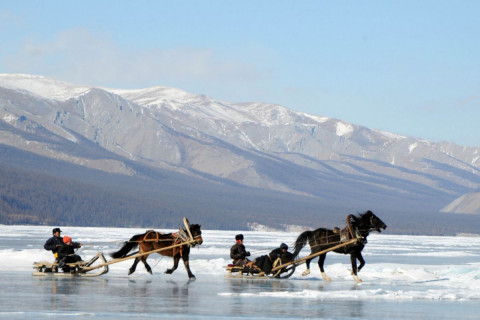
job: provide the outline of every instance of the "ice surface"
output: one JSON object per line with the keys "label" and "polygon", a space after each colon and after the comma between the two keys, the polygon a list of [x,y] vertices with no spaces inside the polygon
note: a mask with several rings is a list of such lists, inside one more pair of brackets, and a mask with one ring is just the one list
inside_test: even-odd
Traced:
{"label": "ice surface", "polygon": [[[33,261],[53,260],[51,253],[43,249],[44,242],[51,234],[52,227],[36,226],[0,226],[0,286],[11,289],[0,294],[0,318],[16,319],[45,318],[68,315],[73,318],[91,317],[114,318],[125,316],[142,318],[140,314],[158,317],[166,316],[176,318],[207,318],[242,317],[259,319],[264,318],[301,318],[320,313],[322,318],[341,319],[421,319],[435,316],[440,319],[475,319],[480,305],[480,237],[431,237],[403,236],[383,234],[370,236],[364,251],[366,265],[359,275],[363,282],[358,284],[351,278],[349,256],[329,252],[326,261],[326,272],[332,279],[331,283],[323,281],[315,260],[311,264],[311,274],[307,277],[300,276],[306,265],[299,266],[291,278],[282,280],[225,278],[225,266],[230,262],[229,250],[238,231],[203,230],[204,243],[192,249],[190,267],[198,280],[192,282],[188,280],[183,264],[171,275],[165,275],[164,271],[172,266],[172,259],[152,254],[147,261],[153,269],[153,275],[148,274],[140,262],[134,275],[127,276],[132,260],[111,265],[110,273],[94,278],[72,278],[35,277],[31,275]],[[144,233],[146,229],[120,228],[86,228],[61,226],[64,234],[85,245],[78,253],[87,260],[100,250],[107,254],[116,250],[134,234]],[[246,249],[252,252],[253,257],[265,254],[285,241],[291,247],[298,233],[256,232],[244,232]],[[310,250],[304,249],[300,255],[305,257]],[[157,230],[169,233],[175,230]]]}

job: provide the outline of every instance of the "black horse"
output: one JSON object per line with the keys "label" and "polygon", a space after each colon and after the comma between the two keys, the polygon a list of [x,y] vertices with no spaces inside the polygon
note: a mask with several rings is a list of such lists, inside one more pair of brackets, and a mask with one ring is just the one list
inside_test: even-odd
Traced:
{"label": "black horse", "polygon": [[[335,246],[352,239],[358,239],[357,242],[336,249],[331,251],[344,254],[350,254],[352,269],[352,275],[357,282],[361,282],[357,274],[360,269],[365,265],[365,261],[362,256],[361,252],[367,242],[366,239],[370,232],[374,230],[378,232],[387,228],[386,224],[373,213],[369,210],[356,216],[350,214],[347,218],[347,227],[342,230],[336,228],[333,230],[323,228],[319,228],[313,231],[306,231],[299,235],[295,243],[294,257],[298,255],[308,240],[311,250],[311,255],[321,251]],[[330,278],[325,275],[324,268],[324,263],[326,256],[326,252],[318,256],[320,257],[318,263],[323,279],[330,282]],[[301,275],[305,276],[310,273],[310,263],[313,258],[306,260],[307,270]],[[360,263],[357,269],[357,258]]]}
{"label": "black horse", "polygon": [[[165,248],[167,249],[156,252],[162,255],[172,257],[174,260],[174,267],[166,270],[165,273],[170,274],[174,272],[178,266],[180,258],[182,258],[189,277],[191,279],[196,279],[189,267],[189,260],[190,246],[200,245],[203,241],[200,230],[201,226],[197,224],[189,225],[189,226],[194,242],[189,244],[179,245],[184,242],[185,242],[187,230],[181,228],[178,233],[172,233],[164,234],[150,230],[143,234],[135,235],[128,241],[124,243],[123,247],[116,252],[110,254],[112,258],[122,258],[135,248],[139,246],[140,248],[139,252],[140,254],[154,250]],[[151,274],[152,272],[151,268],[146,261],[148,257],[148,254],[137,257],[129,270],[129,275],[134,272],[139,261],[143,262],[148,272]],[[184,238],[180,237],[181,233],[185,236]]]}

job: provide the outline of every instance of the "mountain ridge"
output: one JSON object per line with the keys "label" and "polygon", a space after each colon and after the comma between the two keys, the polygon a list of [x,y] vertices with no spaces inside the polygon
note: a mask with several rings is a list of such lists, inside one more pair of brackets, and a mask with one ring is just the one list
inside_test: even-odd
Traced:
{"label": "mountain ridge", "polygon": [[255,188],[320,199],[325,203],[345,203],[352,208],[370,203],[383,209],[393,206],[404,206],[437,213],[457,198],[480,188],[480,148],[464,147],[445,142],[435,143],[368,128],[335,119],[293,111],[279,105],[260,103],[230,103],[172,88],[160,86],[134,90],[113,89],[78,86],[40,76],[0,74],[0,143],[37,154],[107,172],[132,176],[141,175],[132,164],[137,163],[157,170],[165,170],[219,184],[230,183],[248,188]]}

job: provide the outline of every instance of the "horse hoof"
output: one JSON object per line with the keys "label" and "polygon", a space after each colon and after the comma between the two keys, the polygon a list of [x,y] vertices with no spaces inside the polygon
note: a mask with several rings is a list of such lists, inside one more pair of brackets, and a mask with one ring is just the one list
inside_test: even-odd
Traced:
{"label": "horse hoof", "polygon": [[151,270],[150,270],[147,272],[150,273],[152,276],[153,274]]}
{"label": "horse hoof", "polygon": [[164,272],[167,274],[171,274],[172,272],[172,270],[168,269]]}
{"label": "horse hoof", "polygon": [[128,275],[130,275],[135,271],[130,270],[129,271]]}
{"label": "horse hoof", "polygon": [[305,270],[302,274],[302,276],[306,276],[310,274],[310,270],[309,269]]}
{"label": "horse hoof", "polygon": [[332,281],[331,280],[331,278],[329,278],[326,274],[322,272],[321,274],[323,279],[328,282]]}
{"label": "horse hoof", "polygon": [[196,278],[195,276],[191,276],[190,275],[189,280],[193,281],[197,279]]}

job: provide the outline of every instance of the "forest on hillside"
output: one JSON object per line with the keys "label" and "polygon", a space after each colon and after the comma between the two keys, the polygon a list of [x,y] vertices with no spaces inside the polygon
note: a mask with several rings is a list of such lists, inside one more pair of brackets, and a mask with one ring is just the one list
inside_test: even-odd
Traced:
{"label": "forest on hillside", "polygon": [[0,165],[0,224],[18,224],[127,227],[166,228],[177,228],[185,215],[193,223],[198,223],[210,229],[246,229],[248,224],[253,221],[274,226],[282,224],[283,218],[275,214],[275,200],[265,198],[261,207],[270,212],[261,213],[256,205],[249,204],[241,205],[242,200],[229,194],[219,194],[209,197],[197,190],[187,189],[183,193],[180,187],[171,185],[138,184],[138,180],[129,180],[98,172],[98,183],[77,179],[56,176]]}
{"label": "forest on hillside", "polygon": [[[276,210],[275,199],[263,198],[266,202],[256,206],[240,204],[239,199],[229,199],[223,195],[225,202],[200,200],[203,195],[185,197],[159,193],[145,194],[138,192],[128,192],[76,180],[50,176],[0,165],[0,224],[11,224],[93,226],[164,228],[176,228],[181,225],[182,217],[187,216],[192,223],[198,223],[208,229],[246,229],[249,223],[256,222],[276,228],[286,224],[302,225],[309,228],[343,226],[345,214],[324,212],[317,210],[310,214],[303,212],[302,215],[289,214],[287,208],[284,212]],[[388,225],[386,232],[399,234],[454,235],[461,233],[478,233],[480,225],[479,219],[475,216],[434,213],[415,214],[389,211],[378,214]]]}
{"label": "forest on hillside", "polygon": [[[144,199],[117,192],[113,192],[77,181],[43,176],[33,173],[12,171],[0,166],[0,223],[7,224],[73,225],[78,226],[116,226],[123,227],[155,225],[159,227],[169,227],[178,223],[178,218],[171,213],[162,211],[161,202],[150,199]],[[144,217],[149,217],[147,221]]]}

